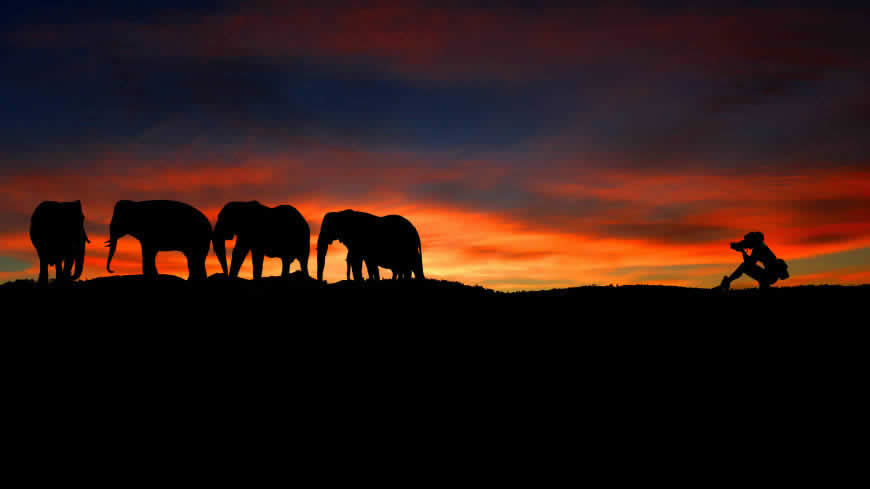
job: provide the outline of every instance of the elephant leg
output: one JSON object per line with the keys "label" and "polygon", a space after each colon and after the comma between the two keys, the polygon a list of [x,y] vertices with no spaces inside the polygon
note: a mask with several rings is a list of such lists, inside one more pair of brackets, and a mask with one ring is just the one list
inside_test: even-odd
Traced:
{"label": "elephant leg", "polygon": [[351,263],[351,268],[353,273],[353,277],[354,281],[363,281],[362,268],[362,260],[357,258],[352,258]]}
{"label": "elephant leg", "polygon": [[60,257],[55,263],[54,265],[56,270],[56,281],[62,281],[64,277],[63,276],[63,261]]}
{"label": "elephant leg", "polygon": [[366,260],[366,265],[368,272],[370,280],[375,280],[375,281],[379,280],[379,271],[378,267],[373,260]]}
{"label": "elephant leg", "polygon": [[47,285],[48,281],[48,262],[40,257],[40,269],[38,281],[38,284],[42,286]]}
{"label": "elephant leg", "polygon": [[310,277],[308,270],[308,265],[307,261],[308,257],[307,254],[305,257],[301,257],[301,256],[296,259],[298,259],[300,264],[300,268],[305,278],[306,278]]}
{"label": "elephant leg", "polygon": [[292,262],[293,258],[289,257],[281,257],[282,263],[282,268],[281,277],[285,277],[289,276],[289,269]]}
{"label": "elephant leg", "polygon": [[143,245],[142,248],[142,263],[143,277],[147,279],[152,279],[157,277],[158,275],[156,267],[156,260],[157,250]]}
{"label": "elephant leg", "polygon": [[74,261],[74,257],[69,256],[64,259],[63,271],[63,275],[64,279],[70,279],[72,274],[72,269]]}
{"label": "elephant leg", "polygon": [[262,250],[252,250],[252,255],[253,275],[254,279],[258,280],[262,278],[262,273],[264,258],[264,254]]}
{"label": "elephant leg", "polygon": [[208,252],[207,248],[206,251],[198,256],[197,264],[198,272],[198,276],[203,280],[207,279],[206,262]]}
{"label": "elephant leg", "polygon": [[201,280],[205,278],[205,274],[204,261],[200,253],[193,253],[189,254],[185,253],[187,259],[189,275],[187,280]]}
{"label": "elephant leg", "polygon": [[188,281],[196,280],[196,275],[197,271],[196,268],[194,255],[185,251],[184,254],[187,262],[188,270]]}
{"label": "elephant leg", "polygon": [[241,246],[237,243],[233,250],[230,272],[230,277],[238,277],[239,271],[243,262],[248,253],[249,249],[245,246]]}

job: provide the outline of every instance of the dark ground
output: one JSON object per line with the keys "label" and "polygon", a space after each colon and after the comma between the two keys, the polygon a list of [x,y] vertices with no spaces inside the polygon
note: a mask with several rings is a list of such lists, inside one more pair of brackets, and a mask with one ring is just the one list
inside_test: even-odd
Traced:
{"label": "dark ground", "polygon": [[[98,465],[138,473],[142,463],[192,465],[213,477],[243,463],[288,467],[292,479],[299,469],[327,481],[343,473],[353,480],[434,481],[453,483],[472,470],[476,481],[506,480],[534,485],[564,481],[565,471],[581,479],[597,474],[613,481],[747,481],[754,467],[781,473],[802,473],[841,444],[831,436],[852,431],[866,380],[866,307],[870,286],[776,288],[763,295],[751,290],[717,294],[704,290],[669,287],[589,287],[509,294],[439,281],[319,284],[298,279],[228,280],[216,276],[198,285],[167,275],[150,284],[132,276],[117,276],[40,289],[25,281],[0,285],[3,396],[7,433],[15,433],[11,464],[34,463],[25,454],[56,450],[74,469],[98,452]],[[251,483],[251,470],[232,479]]]}
{"label": "dark ground", "polygon": [[728,343],[735,334],[751,334],[756,339],[787,332],[782,341],[808,326],[819,332],[863,325],[870,292],[870,285],[777,287],[763,292],[756,289],[734,290],[724,293],[712,290],[663,286],[581,287],[540,291],[505,293],[449,281],[423,280],[320,284],[297,273],[286,279],[271,277],[256,281],[214,275],[199,284],[164,274],[151,283],[140,276],[114,276],[38,288],[33,281],[23,280],[0,285],[0,306],[15,314],[11,329],[26,333],[38,328],[76,326],[81,334],[98,331],[124,335],[138,330],[146,336],[162,332],[180,337],[202,334],[209,339],[223,334],[240,337],[321,337],[335,333],[341,341],[352,338],[363,343],[384,335],[379,345],[406,339],[428,345],[441,340],[458,345],[471,340],[494,342],[516,335],[519,342],[564,337],[568,342],[583,337],[611,338],[625,333],[633,341],[648,335],[657,342],[674,333],[683,342],[695,336]]}
{"label": "dark ground", "polygon": [[356,283],[345,281],[320,285],[315,279],[305,279],[300,272],[293,272],[288,278],[266,277],[259,282],[242,278],[228,279],[219,274],[212,275],[204,283],[196,284],[174,275],[161,275],[153,282],[144,281],[141,275],[117,275],[63,284],[52,281],[46,289],[39,289],[33,280],[20,280],[0,284],[0,293],[13,294],[17,291],[32,290],[97,291],[101,294],[128,293],[171,291],[185,290],[195,294],[206,292],[235,293],[254,296],[278,293],[330,295],[351,290],[356,294],[386,293],[392,295],[398,294],[422,298],[426,296],[447,297],[455,299],[485,297],[568,297],[573,298],[623,296],[637,298],[648,296],[658,298],[755,297],[782,298],[793,299],[813,296],[825,298],[844,297],[862,297],[870,291],[870,284],[859,286],[820,285],[816,286],[774,287],[762,294],[758,289],[737,289],[722,293],[716,290],[670,286],[642,285],[607,286],[590,286],[534,291],[502,292],[445,280],[404,281],[382,280],[375,282]]}
{"label": "dark ground", "polygon": [[[551,290],[502,293],[481,287],[440,280],[318,283],[296,272],[286,279],[271,276],[262,280],[228,279],[216,273],[200,284],[164,274],[151,283],[140,276],[111,276],[70,283],[53,283],[42,289],[29,279],[0,284],[0,302],[30,317],[19,324],[59,324],[73,320],[116,329],[137,324],[151,327],[222,328],[254,330],[265,327],[280,327],[290,331],[313,330],[318,326],[400,328],[406,331],[461,328],[467,335],[488,328],[520,328],[529,332],[569,326],[575,332],[617,327],[636,328],[687,326],[697,331],[718,324],[732,328],[786,328],[820,314],[826,321],[856,323],[870,297],[870,286],[819,286],[775,287],[763,292],[757,289],[732,290],[724,293],[715,290],[664,286],[590,286]],[[859,317],[846,319],[853,312]]]}

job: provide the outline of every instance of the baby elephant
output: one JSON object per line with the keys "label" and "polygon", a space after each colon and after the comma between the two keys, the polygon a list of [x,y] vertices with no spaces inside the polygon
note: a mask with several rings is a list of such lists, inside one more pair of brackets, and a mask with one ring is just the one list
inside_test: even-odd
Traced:
{"label": "baby elephant", "polygon": [[[38,281],[39,285],[46,285],[48,281],[48,266],[55,266],[57,274],[57,280],[76,280],[81,276],[83,265],[86,243],[90,242],[84,228],[84,217],[80,201],[68,202],[45,201],[38,205],[31,218],[30,237],[39,257],[40,263],[40,271]],[[71,273],[72,265],[75,264],[75,270]]]}

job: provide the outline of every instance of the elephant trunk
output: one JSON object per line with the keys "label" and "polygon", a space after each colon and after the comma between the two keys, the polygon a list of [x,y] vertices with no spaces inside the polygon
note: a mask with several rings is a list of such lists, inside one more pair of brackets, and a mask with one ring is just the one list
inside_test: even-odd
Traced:
{"label": "elephant trunk", "polygon": [[111,262],[115,253],[118,237],[111,237],[107,242],[107,246],[109,247],[109,251],[106,268],[109,273],[115,273],[110,269]]}
{"label": "elephant trunk", "polygon": [[420,279],[421,280],[425,278],[423,272],[422,255],[421,251],[417,251],[414,274],[416,279]]}
{"label": "elephant trunk", "polygon": [[325,262],[328,244],[319,238],[317,248],[317,281],[323,281],[323,271],[325,266]]}
{"label": "elephant trunk", "polygon": [[74,261],[74,270],[73,274],[71,278],[73,280],[77,280],[81,276],[83,269],[83,265],[85,250],[85,246],[84,242],[83,242],[80,250]]}
{"label": "elephant trunk", "polygon": [[213,237],[213,243],[214,251],[220,263],[224,275],[228,277],[228,269],[226,257],[226,248],[223,233],[223,226],[219,221],[214,228]]}

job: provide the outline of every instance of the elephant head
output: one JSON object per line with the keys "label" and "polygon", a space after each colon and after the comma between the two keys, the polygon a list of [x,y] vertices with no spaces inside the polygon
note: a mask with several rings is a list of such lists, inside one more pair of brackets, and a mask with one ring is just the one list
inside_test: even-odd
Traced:
{"label": "elephant head", "polygon": [[228,269],[226,257],[226,250],[225,241],[230,240],[241,233],[249,226],[251,221],[250,214],[263,206],[255,200],[250,202],[231,202],[225,205],[219,213],[213,234],[213,241],[214,251],[220,263],[224,275],[228,275]]}
{"label": "elephant head", "polygon": [[317,277],[318,281],[322,281],[326,255],[328,246],[337,239],[349,247],[351,246],[353,231],[357,226],[358,217],[356,212],[351,210],[347,210],[339,212],[329,212],[324,217],[321,226],[317,244]]}
{"label": "elephant head", "polygon": [[105,242],[109,248],[109,252],[106,266],[109,273],[114,273],[110,267],[116,248],[118,239],[130,233],[135,229],[136,210],[133,202],[128,200],[122,200],[117,202],[114,208],[110,228],[110,239]]}

